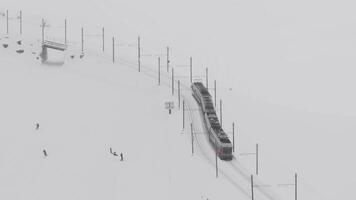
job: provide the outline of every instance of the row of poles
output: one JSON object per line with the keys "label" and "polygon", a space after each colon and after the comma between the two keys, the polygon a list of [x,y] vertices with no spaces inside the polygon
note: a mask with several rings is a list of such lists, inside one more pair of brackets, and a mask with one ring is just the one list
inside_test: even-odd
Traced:
{"label": "row of poles", "polygon": [[[138,71],[141,72],[141,39],[139,36],[137,39],[137,57]],[[259,147],[256,143],[256,149],[255,153],[245,153],[245,155],[250,155],[254,154],[256,159],[256,164],[255,168],[257,176],[259,172]],[[193,83],[193,60],[191,56],[189,59],[189,75],[190,83]],[[170,59],[169,57],[170,53],[170,49],[167,45],[166,50],[166,66],[167,72],[169,72],[170,66]],[[235,152],[235,123],[232,123],[232,151]],[[158,85],[161,85],[161,57],[158,57]],[[193,125],[191,122],[190,126],[191,130],[191,146],[192,156],[194,153],[194,148]],[[116,60],[115,57],[115,37],[112,37],[112,61],[114,64]],[[105,52],[105,28],[103,27],[101,32],[102,42],[102,51]],[[174,91],[175,89],[174,85],[175,81],[174,72],[174,67],[171,70],[171,76],[172,84],[171,82],[172,90],[172,95],[174,95]],[[42,19],[42,43],[45,39],[45,27],[48,27],[44,19]],[[81,31],[81,52],[84,53],[84,29],[82,26]],[[181,89],[180,80],[177,81],[178,85],[178,106],[180,109],[181,95]],[[67,18],[64,21],[64,43],[67,44]],[[216,80],[214,80],[214,104],[216,108],[217,101],[216,97],[217,91],[217,87]],[[216,177],[218,177],[218,156],[216,151],[215,156],[215,169]],[[7,34],[9,34],[9,13],[7,9],[6,14],[6,26]],[[253,175],[251,175],[251,194],[252,200],[254,200],[254,190]],[[184,99],[182,103],[183,105],[182,113],[183,115],[183,129],[185,129],[185,103]],[[17,18],[19,19],[20,34],[22,34],[22,10]],[[287,184],[290,185],[295,185],[295,200],[297,200],[297,174],[295,174],[295,180],[294,184]],[[223,125],[222,106],[222,99],[219,106],[220,110],[220,120],[221,126]],[[205,73],[206,86],[209,90],[208,68],[206,68]]]}

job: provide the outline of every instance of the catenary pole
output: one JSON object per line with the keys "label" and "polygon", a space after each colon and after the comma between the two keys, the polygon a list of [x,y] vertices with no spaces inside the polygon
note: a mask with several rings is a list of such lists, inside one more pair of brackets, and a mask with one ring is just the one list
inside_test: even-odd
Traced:
{"label": "catenary pole", "polygon": [[295,173],[295,184],[294,182],[295,188],[295,200],[297,200],[297,196],[298,198],[297,193],[297,173]]}
{"label": "catenary pole", "polygon": [[141,69],[140,71],[141,65],[141,50],[140,37],[138,37],[138,70],[140,73]]}
{"label": "catenary pole", "polygon": [[174,68],[172,68],[172,95],[174,95]]}
{"label": "catenary pole", "polygon": [[160,73],[161,69],[159,68],[161,68],[160,63],[160,57],[158,57],[158,85],[160,85]]}
{"label": "catenary pole", "polygon": [[6,18],[7,32],[7,36],[9,33],[9,13],[7,9],[6,12]]}
{"label": "catenary pole", "polygon": [[115,39],[116,38],[112,37],[112,58],[113,64],[115,61]]}
{"label": "catenary pole", "polygon": [[192,79],[192,57],[190,57],[190,82],[192,83],[193,82]]}
{"label": "catenary pole", "polygon": [[180,80],[178,80],[178,107],[180,110],[180,97],[181,99],[180,94]]}
{"label": "catenary pole", "polygon": [[218,155],[216,149],[215,150],[215,162],[216,160],[215,164],[216,170],[215,169],[216,173],[216,178],[218,178]]}
{"label": "catenary pole", "polygon": [[169,65],[170,61],[169,56],[169,48],[167,45],[166,49],[167,53],[166,51],[167,60],[166,58],[167,66],[167,72],[169,72]]}
{"label": "catenary pole", "polygon": [[82,26],[81,31],[81,45],[82,55],[84,52],[84,30]]}
{"label": "catenary pole", "polygon": [[233,139],[233,152],[235,152],[235,123],[232,123],[232,127]]}
{"label": "catenary pole", "polygon": [[259,169],[259,161],[258,163],[259,159],[259,146],[260,145],[256,144],[256,175],[258,175]]}
{"label": "catenary pole", "polygon": [[183,98],[183,112],[182,110],[183,116],[183,121],[182,123],[183,127],[183,131],[185,128],[185,102]]}
{"label": "catenary pole", "polygon": [[20,19],[20,35],[22,35],[22,10],[20,10],[19,21]]}
{"label": "catenary pole", "polygon": [[65,19],[64,22],[64,36],[65,44],[67,44],[67,19]]}
{"label": "catenary pole", "polygon": [[253,175],[251,175],[251,199],[254,200],[254,188],[253,179]]}
{"label": "catenary pole", "polygon": [[193,125],[191,122],[191,141],[192,155],[194,155],[194,143],[193,130]]}
{"label": "catenary pole", "polygon": [[105,50],[105,29],[106,28],[102,27],[102,49],[103,53]]}
{"label": "catenary pole", "polygon": [[214,105],[216,109],[216,90],[217,90],[216,87],[216,80],[214,80],[214,103],[215,105]]}
{"label": "catenary pole", "polygon": [[220,98],[220,121],[221,127],[223,127],[223,123],[222,112],[222,101]]}
{"label": "catenary pole", "polygon": [[206,66],[206,88],[209,89],[208,80],[208,68]]}

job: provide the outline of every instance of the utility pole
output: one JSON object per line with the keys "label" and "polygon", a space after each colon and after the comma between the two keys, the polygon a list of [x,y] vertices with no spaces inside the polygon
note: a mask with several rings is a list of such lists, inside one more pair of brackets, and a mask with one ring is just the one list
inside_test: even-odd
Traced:
{"label": "utility pole", "polygon": [[20,19],[20,35],[22,35],[22,10],[20,10],[19,21]]}
{"label": "utility pole", "polygon": [[294,182],[295,188],[295,200],[297,200],[297,173],[295,173],[295,184]]}
{"label": "utility pole", "polygon": [[215,150],[215,158],[216,164],[215,162],[216,166],[215,164],[216,168],[216,178],[218,178],[218,155],[216,149]]}
{"label": "utility pole", "polygon": [[84,30],[82,26],[81,31],[81,44],[82,54],[84,54]]}
{"label": "utility pole", "polygon": [[254,188],[253,179],[253,175],[251,175],[251,196],[252,200],[254,200]]}
{"label": "utility pole", "polygon": [[6,16],[7,30],[7,36],[9,33],[9,17],[8,10],[6,10]]}
{"label": "utility pole", "polygon": [[215,79],[214,82],[214,103],[215,105],[214,105],[216,109],[216,81]]}
{"label": "utility pole", "polygon": [[223,121],[222,114],[222,101],[220,98],[220,123],[222,128],[223,124],[222,121],[223,123],[222,119]]}
{"label": "utility pole", "polygon": [[180,110],[180,80],[178,80],[178,107]]}
{"label": "utility pole", "polygon": [[209,89],[208,80],[208,68],[206,68],[206,88]]}
{"label": "utility pole", "polygon": [[[113,64],[115,61],[115,41],[113,36],[112,38],[112,58]],[[103,47],[103,52],[104,50],[104,45]]]}
{"label": "utility pole", "polygon": [[167,74],[169,71],[169,62],[170,64],[169,55],[169,48],[167,45],[166,49],[167,53],[166,52],[167,56],[166,54],[167,58]]}
{"label": "utility pole", "polygon": [[192,57],[190,57],[190,81],[192,84]]}
{"label": "utility pole", "polygon": [[141,61],[140,57],[141,59],[141,54],[140,50],[141,52],[140,41],[140,37],[138,37],[138,70],[140,73]]}
{"label": "utility pole", "polygon": [[160,64],[160,57],[158,57],[158,85],[160,85],[160,67],[161,69]]}
{"label": "utility pole", "polygon": [[65,28],[64,32],[65,40],[65,44],[67,44],[67,19],[65,19],[64,22],[64,30]]}
{"label": "utility pole", "polygon": [[105,49],[105,30],[103,26],[102,31],[102,50],[104,53]]}
{"label": "utility pole", "polygon": [[182,110],[183,116],[183,123],[182,121],[183,127],[183,131],[185,128],[185,102],[183,98],[183,112]]}
{"label": "utility pole", "polygon": [[232,123],[232,127],[233,139],[233,152],[235,152],[235,123]]}
{"label": "utility pole", "polygon": [[172,95],[174,95],[174,68],[172,68]]}
{"label": "utility pole", "polygon": [[258,164],[259,156],[258,155],[259,151],[258,144],[256,144],[256,175],[258,175],[259,167],[259,162]]}
{"label": "utility pole", "polygon": [[194,155],[194,143],[193,130],[193,125],[191,122],[191,141],[192,151],[192,155]]}

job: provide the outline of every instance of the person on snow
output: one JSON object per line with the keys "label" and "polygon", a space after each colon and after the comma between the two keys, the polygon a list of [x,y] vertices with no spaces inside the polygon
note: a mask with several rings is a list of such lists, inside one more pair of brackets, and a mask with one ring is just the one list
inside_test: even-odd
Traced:
{"label": "person on snow", "polygon": [[40,125],[38,124],[40,123],[36,123],[35,127],[36,125],[36,130],[38,130]]}
{"label": "person on snow", "polygon": [[120,153],[120,161],[123,161],[123,153]]}
{"label": "person on snow", "polygon": [[47,157],[47,153],[45,149],[43,151],[45,157]]}

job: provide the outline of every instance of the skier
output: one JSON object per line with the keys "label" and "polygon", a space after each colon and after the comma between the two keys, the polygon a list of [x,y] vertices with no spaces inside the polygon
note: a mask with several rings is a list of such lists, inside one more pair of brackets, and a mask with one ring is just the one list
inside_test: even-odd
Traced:
{"label": "skier", "polygon": [[45,149],[43,151],[45,157],[47,157],[47,153]]}
{"label": "skier", "polygon": [[112,149],[110,146],[110,153],[113,154]]}
{"label": "skier", "polygon": [[39,128],[39,123],[36,123],[36,130],[40,129]]}
{"label": "skier", "polygon": [[120,161],[123,161],[123,153],[120,153]]}

